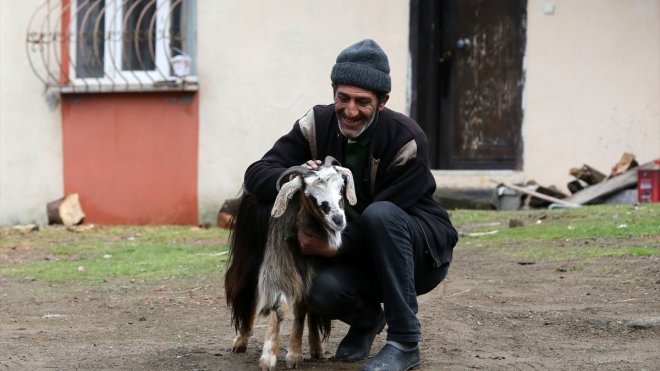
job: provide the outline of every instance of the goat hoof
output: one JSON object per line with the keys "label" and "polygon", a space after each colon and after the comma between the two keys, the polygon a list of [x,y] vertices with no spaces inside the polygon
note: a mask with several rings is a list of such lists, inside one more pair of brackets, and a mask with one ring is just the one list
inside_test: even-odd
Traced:
{"label": "goat hoof", "polygon": [[296,368],[297,368],[302,365],[302,354],[300,353],[289,352],[286,357],[286,360],[287,368],[291,369]]}
{"label": "goat hoof", "polygon": [[319,360],[323,358],[324,353],[323,349],[319,350],[310,350],[310,355],[312,359],[314,359]]}
{"label": "goat hoof", "polygon": [[236,346],[232,347],[232,353],[245,353],[247,349],[247,346],[243,345],[241,346]]}
{"label": "goat hoof", "polygon": [[262,355],[259,362],[259,366],[262,371],[267,371],[274,370],[277,360],[277,359],[275,355]]}
{"label": "goat hoof", "polygon": [[237,336],[234,340],[232,346],[232,353],[245,353],[247,349],[247,339],[244,338],[240,336]]}

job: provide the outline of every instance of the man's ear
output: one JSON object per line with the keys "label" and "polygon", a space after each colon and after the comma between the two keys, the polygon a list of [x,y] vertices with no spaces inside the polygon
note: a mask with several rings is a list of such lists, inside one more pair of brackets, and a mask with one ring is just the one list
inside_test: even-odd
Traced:
{"label": "man's ear", "polygon": [[389,94],[384,94],[378,103],[378,110],[381,111],[385,106],[389,98]]}

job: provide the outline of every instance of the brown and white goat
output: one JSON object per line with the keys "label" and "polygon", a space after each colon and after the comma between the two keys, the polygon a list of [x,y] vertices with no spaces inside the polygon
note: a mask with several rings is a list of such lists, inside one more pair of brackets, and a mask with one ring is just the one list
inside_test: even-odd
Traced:
{"label": "brown and white goat", "polygon": [[[266,240],[259,241],[259,233],[254,230],[254,221],[260,217],[255,214],[254,201],[244,195],[235,218],[230,245],[231,251],[230,264],[225,277],[226,302],[232,306],[232,319],[238,334],[234,340],[232,351],[243,352],[247,349],[247,341],[251,335],[256,313],[270,317],[259,365],[262,370],[271,370],[275,367],[279,348],[280,326],[291,305],[294,315],[286,362],[288,368],[295,368],[302,363],[302,337],[306,316],[308,324],[310,355],[314,358],[320,358],[324,352],[322,342],[330,333],[330,321],[313,313],[307,313],[306,297],[315,274],[316,263],[321,258],[302,255],[297,238],[298,228],[312,229],[320,236],[327,238],[328,244],[339,248],[341,244],[341,234],[346,225],[344,210],[344,197],[353,205],[356,201],[352,175],[348,169],[341,167],[335,159],[328,156],[322,166],[315,170],[297,166],[287,169],[277,181],[278,194],[270,215]],[[252,220],[251,228],[243,224],[247,218]],[[261,242],[264,246],[263,250],[258,249]],[[253,279],[258,273],[258,280]]]}

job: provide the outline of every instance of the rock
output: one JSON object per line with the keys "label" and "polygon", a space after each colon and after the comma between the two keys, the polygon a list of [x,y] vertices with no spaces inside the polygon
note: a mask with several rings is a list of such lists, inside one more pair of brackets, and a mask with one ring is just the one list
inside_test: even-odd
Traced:
{"label": "rock", "polygon": [[656,327],[660,327],[660,317],[650,317],[634,320],[628,321],[626,324],[627,327],[634,329],[647,329]]}
{"label": "rock", "polygon": [[525,224],[524,223],[522,220],[513,218],[515,219],[509,219],[509,227],[512,228],[521,227]]}

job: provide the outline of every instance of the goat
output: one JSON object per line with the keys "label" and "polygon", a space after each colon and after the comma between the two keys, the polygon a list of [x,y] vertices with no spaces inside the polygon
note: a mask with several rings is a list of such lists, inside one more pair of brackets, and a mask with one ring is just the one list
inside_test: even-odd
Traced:
{"label": "goat", "polygon": [[259,214],[253,197],[243,194],[235,217],[230,244],[230,262],[225,278],[226,301],[232,308],[232,321],[238,333],[232,344],[232,352],[245,352],[258,309],[259,314],[270,317],[259,365],[262,370],[271,370],[276,366],[281,321],[286,317],[290,305],[292,305],[294,316],[286,360],[287,368],[295,368],[302,363],[302,336],[306,316],[308,324],[310,355],[314,358],[321,358],[323,351],[322,341],[330,334],[330,320],[313,313],[307,313],[306,297],[315,274],[315,266],[320,258],[302,255],[296,234],[300,227],[310,229],[327,239],[329,245],[339,248],[341,244],[341,233],[345,227],[344,196],[353,206],[356,202],[352,173],[329,155],[322,166],[315,170],[300,166],[294,166],[284,171],[277,181],[278,192],[268,220],[268,229],[265,241],[254,228],[254,221],[265,216]]}

